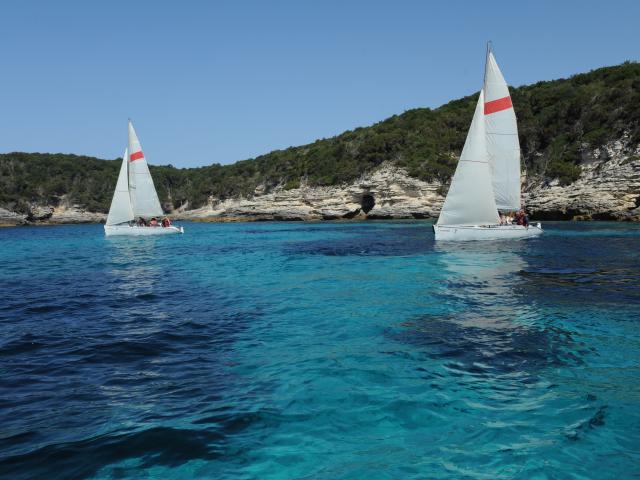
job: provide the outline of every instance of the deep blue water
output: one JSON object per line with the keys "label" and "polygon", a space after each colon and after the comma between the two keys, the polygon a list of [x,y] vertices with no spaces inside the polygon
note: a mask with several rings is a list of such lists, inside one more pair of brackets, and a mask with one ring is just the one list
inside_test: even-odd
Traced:
{"label": "deep blue water", "polygon": [[317,223],[186,224],[186,235],[161,238],[104,238],[101,225],[0,229],[0,477],[7,478],[401,479],[618,479],[640,477],[640,225],[607,223],[547,223],[544,237],[527,241],[436,244],[428,222],[385,222],[377,223]]}

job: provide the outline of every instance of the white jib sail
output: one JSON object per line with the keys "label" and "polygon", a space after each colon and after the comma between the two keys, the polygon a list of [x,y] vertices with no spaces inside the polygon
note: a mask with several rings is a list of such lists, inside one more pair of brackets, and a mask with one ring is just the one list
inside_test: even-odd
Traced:
{"label": "white jib sail", "polygon": [[492,187],[491,174],[486,147],[484,112],[484,98],[483,91],[481,91],[470,128],[455,172],[447,195],[437,223],[438,225],[449,226],[492,225],[500,224]]}
{"label": "white jib sail", "polygon": [[486,125],[487,147],[492,174],[492,180],[496,203],[498,209],[511,211],[520,209],[520,148],[518,136],[517,123],[508,88],[503,76],[497,64],[493,54],[490,50],[487,55],[484,84],[485,100],[484,110]]}
{"label": "white jib sail", "polygon": [[162,216],[163,212],[157,194],[141,145],[131,122],[129,120],[128,129],[129,171],[129,188],[134,217],[155,217]]}
{"label": "white jib sail", "polygon": [[114,194],[106,222],[107,225],[114,225],[131,221],[134,217],[130,199],[128,180],[128,149],[125,149],[123,158]]}

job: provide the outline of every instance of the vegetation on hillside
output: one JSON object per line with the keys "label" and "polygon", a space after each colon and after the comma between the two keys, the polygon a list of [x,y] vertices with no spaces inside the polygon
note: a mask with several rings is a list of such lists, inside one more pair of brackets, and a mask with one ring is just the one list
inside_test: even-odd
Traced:
{"label": "vegetation on hillside", "polygon": [[[259,184],[268,190],[280,184],[289,189],[298,187],[302,179],[311,185],[332,185],[349,181],[387,161],[406,168],[411,175],[426,180],[448,181],[455,168],[477,100],[477,93],[434,109],[418,108],[389,118],[372,126],[351,130],[332,138],[319,140],[312,144],[275,151],[255,158],[223,166],[216,164],[201,168],[179,169],[169,166],[151,166],[152,172],[161,200],[176,207],[188,201],[193,208],[204,204],[210,195],[222,198],[251,194]],[[512,89],[511,93],[518,120],[523,159],[528,172],[569,184],[577,178],[583,154],[629,132],[632,142],[640,143],[640,63],[626,62],[620,66],[602,68],[566,79],[547,81]],[[21,210],[31,203],[55,203],[64,194],[70,203],[80,204],[93,211],[107,211],[118,172],[119,162],[72,155],[10,153],[0,155],[0,206]]]}

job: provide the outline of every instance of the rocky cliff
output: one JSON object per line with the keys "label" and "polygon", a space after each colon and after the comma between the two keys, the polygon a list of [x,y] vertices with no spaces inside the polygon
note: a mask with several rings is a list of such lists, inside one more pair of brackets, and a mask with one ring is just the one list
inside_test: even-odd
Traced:
{"label": "rocky cliff", "polygon": [[312,220],[358,219],[425,218],[436,217],[444,199],[439,192],[442,186],[438,183],[429,183],[410,177],[405,170],[391,165],[382,165],[379,169],[347,185],[331,187],[310,187],[303,184],[298,188],[287,190],[280,187],[267,194],[262,194],[262,188],[258,187],[250,198],[236,199],[222,201],[212,196],[207,206],[196,210],[187,210],[176,214],[179,218],[207,220]]}
{"label": "rocky cliff", "polygon": [[30,205],[26,213],[20,213],[0,208],[0,226],[7,226],[49,224],[101,223],[105,221],[107,215],[103,213],[92,212],[85,209],[78,205],[70,205],[63,201],[56,205],[45,205],[45,206],[34,204]]}
{"label": "rocky cliff", "polygon": [[[443,203],[446,186],[438,182],[425,182],[409,176],[404,169],[387,164],[374,172],[350,184],[339,187],[302,187],[289,190],[278,188],[273,193],[263,194],[259,187],[251,198],[220,201],[212,196],[205,208],[176,213],[179,218],[201,220],[301,220],[366,219],[436,218]],[[583,219],[640,220],[640,145],[630,146],[624,138],[593,151],[584,153],[580,176],[577,181],[563,186],[557,181],[547,182],[537,177],[523,177],[524,190],[523,199],[534,219]]]}
{"label": "rocky cliff", "polygon": [[[387,163],[349,184],[327,187],[310,187],[302,182],[300,188],[286,189],[282,185],[266,194],[260,185],[249,198],[220,199],[212,196],[204,207],[190,210],[188,204],[170,213],[174,218],[199,221],[319,220],[354,219],[391,219],[436,218],[442,205],[447,186],[437,182],[426,182],[409,176],[405,169]],[[580,177],[574,182],[563,186],[557,180],[549,182],[537,177],[523,177],[523,200],[534,219],[572,219],[579,220],[600,219],[640,221],[640,145],[630,145],[626,137],[597,149],[583,152]],[[21,214],[0,208],[0,225],[75,223],[87,223],[104,222],[106,215],[89,211],[61,200],[57,206],[32,205],[27,213]]]}
{"label": "rocky cliff", "polygon": [[585,220],[595,219],[606,220],[625,220],[640,221],[640,145],[630,145],[624,137],[620,140],[608,143],[603,147],[583,154],[580,177],[574,182],[565,186],[560,186],[557,181],[546,182],[538,178],[532,178],[525,182],[524,202],[535,219],[562,219]]}

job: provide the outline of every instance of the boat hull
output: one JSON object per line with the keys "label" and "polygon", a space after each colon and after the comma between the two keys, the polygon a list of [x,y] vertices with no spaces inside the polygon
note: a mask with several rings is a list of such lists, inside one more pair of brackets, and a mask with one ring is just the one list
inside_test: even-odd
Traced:
{"label": "boat hull", "polygon": [[504,240],[533,238],[541,235],[543,232],[541,224],[537,224],[526,227],[518,225],[473,226],[444,226],[434,225],[435,239],[439,241],[462,241],[485,240]]}
{"label": "boat hull", "polygon": [[183,227],[177,227],[173,226],[165,227],[157,226],[159,227],[130,226],[128,225],[105,225],[104,228],[106,236],[147,236],[162,235],[179,234],[184,233]]}

